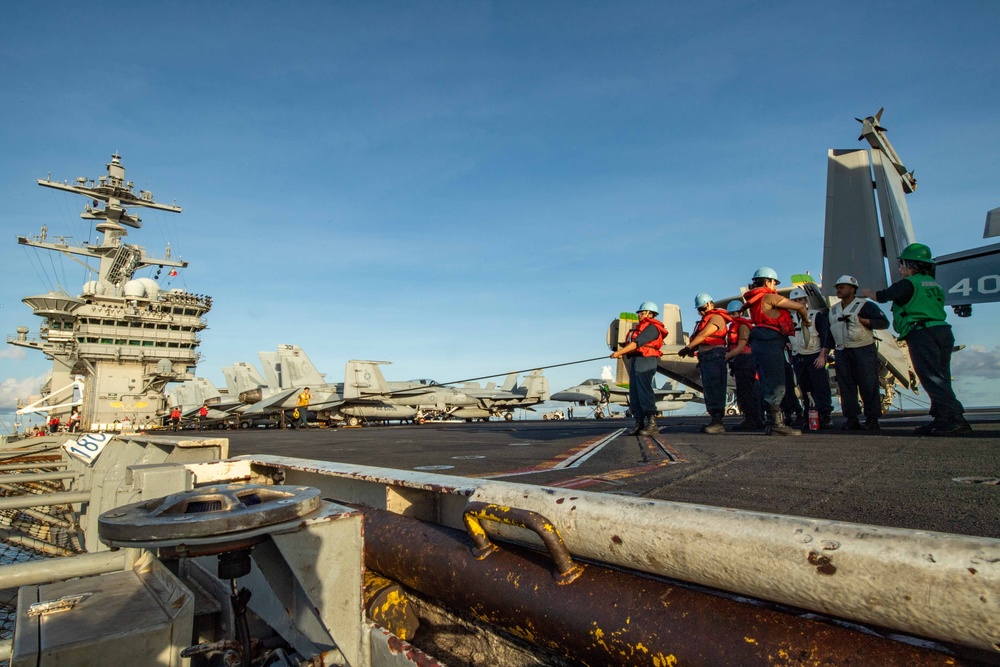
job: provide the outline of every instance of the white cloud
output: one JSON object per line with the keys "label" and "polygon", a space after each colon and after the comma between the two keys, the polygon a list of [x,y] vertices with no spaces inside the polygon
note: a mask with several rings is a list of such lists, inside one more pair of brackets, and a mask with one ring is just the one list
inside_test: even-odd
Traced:
{"label": "white cloud", "polygon": [[40,391],[40,387],[48,380],[48,374],[39,377],[19,378],[7,378],[0,382],[0,410],[12,410],[16,409],[18,399],[28,399],[29,397],[38,396]]}
{"label": "white cloud", "polygon": [[1000,344],[992,350],[987,350],[984,346],[971,345],[954,354],[952,358],[952,375],[956,378],[980,377],[990,379],[1000,378]]}
{"label": "white cloud", "polygon": [[25,352],[24,348],[11,345],[1,348],[0,349],[0,358],[5,359],[23,359],[25,356]]}

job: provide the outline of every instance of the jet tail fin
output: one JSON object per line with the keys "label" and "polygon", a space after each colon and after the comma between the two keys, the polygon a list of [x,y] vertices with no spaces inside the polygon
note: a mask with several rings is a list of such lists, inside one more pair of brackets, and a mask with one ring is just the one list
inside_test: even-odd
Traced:
{"label": "jet tail fin", "polygon": [[380,364],[388,364],[392,362],[378,361],[350,360],[345,366],[345,374],[343,396],[345,400],[384,395],[390,393],[388,386],[379,368]]}
{"label": "jet tail fin", "polygon": [[226,381],[228,392],[230,396],[237,396],[243,392],[267,386],[269,385],[252,364],[245,362],[236,362],[230,367],[223,368],[223,374]]}
{"label": "jet tail fin", "polygon": [[504,382],[501,388],[504,391],[511,391],[517,387],[518,373],[509,373],[506,377]]}
{"label": "jet tail fin", "polygon": [[548,378],[544,376],[539,369],[525,376],[523,387],[526,391],[525,398],[532,399],[537,399],[540,403],[549,400],[550,394],[549,389]]}
{"label": "jet tail fin", "polygon": [[297,345],[283,344],[277,347],[277,368],[281,387],[303,387],[320,385],[325,383],[324,375],[320,374],[301,347]]}

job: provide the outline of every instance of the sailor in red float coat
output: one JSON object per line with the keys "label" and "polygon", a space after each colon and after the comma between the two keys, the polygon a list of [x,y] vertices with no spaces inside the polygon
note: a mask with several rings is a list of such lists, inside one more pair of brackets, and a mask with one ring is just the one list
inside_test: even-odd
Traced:
{"label": "sailor in red float coat", "polygon": [[680,351],[680,356],[687,356],[693,348],[697,349],[705,405],[711,419],[710,423],[702,427],[701,431],[705,433],[718,434],[726,432],[723,422],[725,411],[728,380],[725,352],[727,327],[732,318],[725,310],[717,309],[710,295],[703,292],[696,296],[695,305],[702,318],[695,328],[686,348]]}
{"label": "sailor in red float coat", "polygon": [[751,289],[744,295],[754,326],[750,334],[753,357],[756,365],[768,419],[767,433],[777,435],[801,435],[800,431],[785,425],[781,407],[785,395],[786,379],[790,371],[785,353],[789,335],[794,334],[794,324],[789,311],[794,310],[801,314],[803,326],[811,326],[807,307],[781,296],[775,288],[779,282],[775,271],[769,267],[761,267],[754,275]]}
{"label": "sailor in red float coat", "polygon": [[[664,337],[668,332],[662,322],[652,317],[649,317],[639,322],[629,333],[627,339],[627,343],[636,342],[637,346],[634,350],[639,356],[660,358]],[[645,329],[651,325],[655,331],[653,339],[645,342],[648,336],[641,336]]]}
{"label": "sailor in red float coat", "polygon": [[763,429],[762,402],[756,367],[749,342],[749,336],[753,326],[752,321],[740,316],[743,308],[743,301],[735,300],[728,305],[728,312],[732,318],[727,333],[727,346],[726,359],[729,364],[731,374],[735,381],[736,401],[744,420],[732,429],[739,431],[754,431]]}
{"label": "sailor in red float coat", "polygon": [[659,432],[656,422],[655,396],[653,389],[653,379],[655,375],[664,337],[668,333],[662,322],[654,318],[658,313],[658,309],[654,303],[648,301],[641,304],[637,312],[640,321],[629,334],[625,346],[609,355],[615,359],[624,358],[630,378],[629,391],[629,407],[636,420],[636,426],[631,435],[653,435]]}

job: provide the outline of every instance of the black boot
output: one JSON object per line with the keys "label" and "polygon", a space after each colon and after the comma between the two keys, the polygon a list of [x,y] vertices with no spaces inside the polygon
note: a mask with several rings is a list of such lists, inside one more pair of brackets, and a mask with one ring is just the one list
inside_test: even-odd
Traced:
{"label": "black boot", "polygon": [[641,429],[638,433],[638,435],[655,435],[659,433],[659,429],[657,425],[655,416],[652,416],[647,419],[645,427]]}
{"label": "black boot", "polygon": [[819,415],[819,430],[827,430],[832,429],[833,425],[833,421],[830,412],[821,412]]}
{"label": "black boot", "polygon": [[784,416],[780,409],[774,409],[768,406],[768,414],[770,421],[765,432],[769,435],[794,436],[798,436],[802,435],[801,431],[786,425],[784,421]]}
{"label": "black boot", "polygon": [[701,428],[701,432],[711,434],[717,434],[724,433],[726,429],[723,423],[723,411],[714,411],[710,413],[711,422]]}
{"label": "black boot", "polygon": [[640,419],[636,419],[635,427],[627,434],[634,436],[640,435],[644,427],[644,420]]}
{"label": "black boot", "polygon": [[841,426],[841,430],[847,431],[850,430],[862,430],[861,423],[857,417],[849,417],[845,423]]}
{"label": "black boot", "polygon": [[944,421],[936,426],[930,433],[931,436],[944,436],[944,437],[965,435],[972,432],[971,426],[961,415]]}
{"label": "black boot", "polygon": [[734,426],[732,430],[741,432],[748,431],[759,431],[764,429],[764,424],[758,421],[749,419],[744,419],[744,421]]}
{"label": "black boot", "polygon": [[914,434],[919,436],[924,435],[930,435],[936,429],[944,424],[946,420],[940,420],[935,418],[931,423],[916,427],[914,430]]}

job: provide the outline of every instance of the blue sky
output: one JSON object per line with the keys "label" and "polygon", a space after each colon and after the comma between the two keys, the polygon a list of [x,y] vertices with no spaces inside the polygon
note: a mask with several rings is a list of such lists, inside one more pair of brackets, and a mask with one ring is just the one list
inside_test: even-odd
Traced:
{"label": "blue sky", "polygon": [[[821,270],[827,148],[858,148],[859,118],[886,107],[883,122],[898,153],[920,182],[908,202],[917,237],[940,255],[983,244],[985,212],[1000,205],[1000,46],[1000,6],[994,2],[830,3],[498,2],[102,3],[99,10],[81,3],[51,2],[44,13],[23,2],[7,6],[0,32],[4,101],[0,118],[0,188],[5,249],[0,274],[0,326],[7,335],[40,322],[19,299],[62,284],[76,295],[84,279],[82,268],[16,246],[15,235],[36,234],[41,226],[79,242],[90,232],[78,217],[84,200],[38,187],[34,180],[100,176],[112,152],[118,151],[135,186],[185,208],[182,216],[140,210],[145,226],[128,238],[160,256],[166,243],[191,264],[172,285],[215,296],[198,373],[222,386],[221,367],[284,343],[299,343],[331,381],[340,381],[348,358],[389,360],[388,380],[427,377],[445,381],[602,356],[607,323],[644,300],[680,303],[690,323],[695,293],[732,294],[762,264],[782,274]],[[968,320],[952,318],[959,343],[969,346],[956,359],[959,395],[968,405],[997,404],[1000,309],[986,304]],[[0,413],[44,376],[50,364],[8,345],[0,353]],[[601,361],[548,371],[553,392],[600,373]]]}

